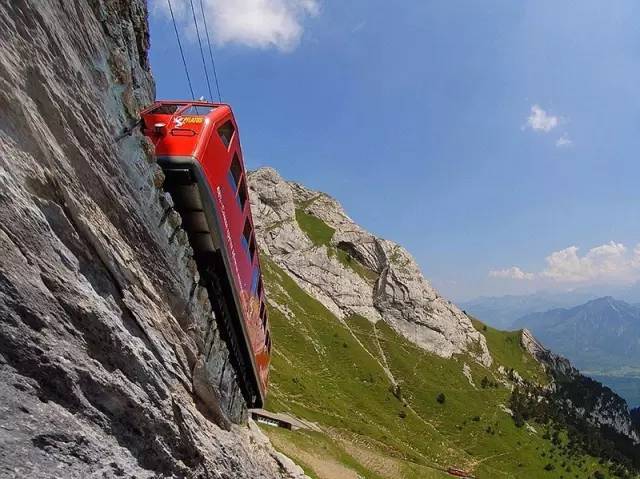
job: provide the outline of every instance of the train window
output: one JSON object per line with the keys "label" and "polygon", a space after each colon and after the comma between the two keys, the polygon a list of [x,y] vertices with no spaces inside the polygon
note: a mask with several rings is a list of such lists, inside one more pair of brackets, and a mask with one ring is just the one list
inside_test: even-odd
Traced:
{"label": "train window", "polygon": [[253,261],[255,254],[256,248],[255,243],[255,239],[253,236],[249,244],[249,249],[251,261]]}
{"label": "train window", "polygon": [[192,105],[180,114],[184,115],[199,116],[203,116],[209,114],[212,110],[217,108],[212,106],[196,105]]}
{"label": "train window", "polygon": [[263,311],[263,314],[261,315],[263,330],[266,331],[267,325],[267,316],[266,311]]}
{"label": "train window", "polygon": [[254,268],[254,269],[252,281],[251,290],[252,295],[256,295],[257,290],[259,282],[260,282],[260,271],[258,267]]}
{"label": "train window", "polygon": [[260,298],[262,293],[263,286],[262,279],[260,279],[258,283],[257,292],[257,297]]}
{"label": "train window", "polygon": [[228,148],[231,142],[235,129],[232,122],[229,120],[220,127],[218,129],[218,133],[224,145]]}
{"label": "train window", "polygon": [[265,344],[268,352],[270,353],[271,351],[271,344],[270,333],[267,333],[265,341]]}
{"label": "train window", "polygon": [[263,323],[263,327],[264,325],[266,316],[265,314],[266,308],[265,310],[265,305],[264,301],[261,301],[260,314],[261,319],[262,317]]}
{"label": "train window", "polygon": [[158,107],[151,111],[151,114],[169,114],[169,115],[173,114],[181,108],[185,106],[185,104],[163,104],[158,106]]}
{"label": "train window", "polygon": [[244,179],[243,177],[239,186],[238,191],[238,201],[242,210],[244,210],[245,205],[247,200],[247,194],[246,183]]}
{"label": "train window", "polygon": [[250,261],[254,260],[253,259],[253,255],[251,251],[250,245],[252,241],[252,227],[248,217],[245,221],[242,238],[242,243],[244,247],[250,255]]}
{"label": "train window", "polygon": [[242,169],[240,163],[237,153],[235,153],[233,158],[230,169],[228,174],[228,178],[230,183],[235,191],[237,188],[241,178],[242,173]]}

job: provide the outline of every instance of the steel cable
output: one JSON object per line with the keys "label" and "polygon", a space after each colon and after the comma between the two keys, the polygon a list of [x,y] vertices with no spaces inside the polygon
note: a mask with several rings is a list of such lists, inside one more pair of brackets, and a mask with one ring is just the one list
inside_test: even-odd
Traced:
{"label": "steel cable", "polygon": [[177,40],[186,76],[192,99],[195,100],[195,97],[185,58],[178,30],[176,23],[174,14],[171,3],[171,0],[167,0]]}

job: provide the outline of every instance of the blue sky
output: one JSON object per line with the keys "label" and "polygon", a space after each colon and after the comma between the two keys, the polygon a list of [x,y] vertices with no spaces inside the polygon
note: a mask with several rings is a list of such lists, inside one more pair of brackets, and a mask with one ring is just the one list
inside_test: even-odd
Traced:
{"label": "blue sky", "polygon": [[[334,1],[326,0],[204,0],[204,5],[214,45],[223,99],[232,104],[240,125],[245,159],[250,168],[271,165],[285,177],[330,194],[340,200],[351,217],[370,231],[403,244],[416,258],[429,279],[446,295],[459,300],[481,295],[532,292],[539,289],[569,289],[590,284],[629,283],[640,279],[640,134],[640,28],[640,5],[637,1],[489,0]],[[151,1],[151,59],[159,98],[181,98],[189,95],[165,0]],[[172,0],[197,95],[208,96],[188,1]]]}

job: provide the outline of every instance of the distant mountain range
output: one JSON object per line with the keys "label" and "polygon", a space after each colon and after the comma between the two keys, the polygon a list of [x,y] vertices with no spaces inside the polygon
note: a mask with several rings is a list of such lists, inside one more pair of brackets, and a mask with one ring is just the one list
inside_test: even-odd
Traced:
{"label": "distant mountain range", "polygon": [[528,295],[508,295],[496,297],[482,297],[467,301],[459,302],[460,307],[470,314],[495,327],[503,329],[513,329],[517,321],[524,316],[534,313],[543,312],[559,308],[571,308],[605,296],[612,296],[640,307],[640,281],[631,286],[622,287],[612,286],[594,286],[566,292],[553,292],[543,291]]}
{"label": "distant mountain range", "polygon": [[625,367],[640,369],[640,307],[609,297],[603,297],[572,308],[560,308],[541,313],[532,313],[521,318],[513,324],[518,328],[528,328],[547,347],[567,357],[580,369],[587,371],[605,371],[613,369],[621,370]]}
{"label": "distant mountain range", "polygon": [[554,351],[570,359],[574,365],[590,376],[615,390],[632,406],[640,406],[640,305],[634,305],[609,297],[603,297],[572,308],[560,308],[541,313],[532,313],[521,318],[514,323],[513,327],[530,329],[541,342]]}
{"label": "distant mountain range", "polygon": [[529,295],[509,295],[498,297],[483,297],[460,303],[460,307],[477,318],[499,329],[512,329],[516,321],[522,317],[531,313],[542,312],[557,308],[571,307],[588,301],[597,297],[586,293],[550,293],[542,292]]}
{"label": "distant mountain range", "polygon": [[484,297],[459,304],[465,311],[493,326],[504,329],[529,328],[545,346],[571,360],[573,364],[588,375],[610,387],[624,397],[631,406],[640,406],[640,284],[636,283],[629,288],[603,287],[598,289],[609,296],[597,295],[597,291],[586,289],[560,293],[544,292],[528,295],[513,295],[498,297]]}

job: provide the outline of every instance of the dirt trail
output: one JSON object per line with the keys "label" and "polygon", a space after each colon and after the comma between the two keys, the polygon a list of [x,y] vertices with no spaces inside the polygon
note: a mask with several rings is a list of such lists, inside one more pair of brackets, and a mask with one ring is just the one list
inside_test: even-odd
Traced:
{"label": "dirt trail", "polygon": [[293,458],[298,462],[313,470],[313,473],[321,479],[361,479],[361,476],[356,472],[333,459],[328,458],[318,454],[311,453],[292,444],[272,436],[271,441],[274,447],[289,457]]}

